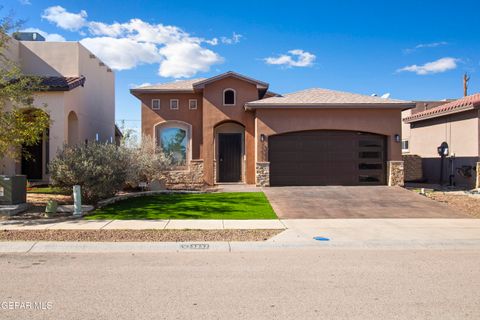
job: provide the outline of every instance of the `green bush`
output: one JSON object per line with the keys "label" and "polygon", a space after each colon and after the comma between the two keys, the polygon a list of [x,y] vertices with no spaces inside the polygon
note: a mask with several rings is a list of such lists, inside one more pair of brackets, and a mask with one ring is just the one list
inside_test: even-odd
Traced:
{"label": "green bush", "polygon": [[128,174],[129,163],[131,158],[128,150],[111,144],[96,143],[92,143],[87,145],[69,146],[64,146],[55,159],[51,162],[49,167],[53,184],[59,188],[72,190],[73,185],[80,185],[82,189],[82,198],[85,203],[95,203],[102,199],[108,198],[113,196],[124,187]]}

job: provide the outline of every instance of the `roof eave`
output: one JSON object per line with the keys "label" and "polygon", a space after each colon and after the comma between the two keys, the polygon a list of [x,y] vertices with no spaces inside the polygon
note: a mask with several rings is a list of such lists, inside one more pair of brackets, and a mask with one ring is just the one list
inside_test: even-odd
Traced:
{"label": "roof eave", "polygon": [[441,117],[446,116],[453,114],[459,113],[476,109],[477,108],[473,105],[468,105],[470,106],[466,106],[447,111],[435,113],[430,114],[422,116],[418,116],[416,117],[415,115],[407,117],[403,119],[402,119],[404,123],[408,124],[410,123],[422,121]]}
{"label": "roof eave", "polygon": [[269,85],[268,83],[251,78],[237,73],[232,71],[227,72],[204,80],[194,83],[193,84],[194,89],[203,89],[206,84],[217,81],[230,76],[255,84],[257,87],[257,89],[268,89]]}
{"label": "roof eave", "polygon": [[405,102],[407,103],[383,103],[379,104],[371,103],[311,103],[286,103],[282,104],[278,103],[273,104],[261,103],[263,104],[257,103],[254,104],[250,103],[245,103],[245,110],[262,109],[278,109],[301,108],[311,109],[318,108],[347,108],[351,109],[360,108],[370,108],[379,109],[383,108],[407,110],[415,107],[415,103]]}

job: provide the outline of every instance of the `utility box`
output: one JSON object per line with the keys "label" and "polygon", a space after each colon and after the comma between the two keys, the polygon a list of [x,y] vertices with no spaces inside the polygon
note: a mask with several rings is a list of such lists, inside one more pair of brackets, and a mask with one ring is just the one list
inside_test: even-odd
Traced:
{"label": "utility box", "polygon": [[20,175],[12,176],[8,176],[0,175],[0,205],[14,205],[19,204],[26,203],[26,197],[27,181],[26,176]]}

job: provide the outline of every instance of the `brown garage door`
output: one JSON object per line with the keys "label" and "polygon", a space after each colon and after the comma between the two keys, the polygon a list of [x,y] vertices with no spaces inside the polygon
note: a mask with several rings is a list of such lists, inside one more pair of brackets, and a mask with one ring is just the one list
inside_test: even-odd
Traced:
{"label": "brown garage door", "polygon": [[307,186],[318,185],[380,185],[386,183],[385,174],[386,170],[385,155],[385,136],[349,131],[334,131],[320,130],[289,133],[269,137],[270,182],[271,186],[280,186],[303,185]]}

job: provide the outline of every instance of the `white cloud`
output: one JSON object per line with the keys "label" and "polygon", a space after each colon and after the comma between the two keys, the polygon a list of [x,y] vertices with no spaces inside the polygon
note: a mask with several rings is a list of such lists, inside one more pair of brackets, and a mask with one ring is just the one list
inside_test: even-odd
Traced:
{"label": "white cloud", "polygon": [[457,63],[460,59],[448,57],[444,57],[435,61],[429,62],[422,65],[412,65],[401,68],[396,71],[401,72],[407,71],[408,72],[413,72],[419,75],[424,75],[431,74],[440,73],[455,69],[457,68]]}
{"label": "white cloud", "polygon": [[228,38],[229,37],[221,37],[220,39],[223,44],[235,44],[240,42],[240,40],[243,36],[240,34],[236,34],[238,33],[233,32],[232,37]]}
{"label": "white cloud", "polygon": [[[124,23],[115,22],[110,24],[102,22],[86,20],[87,14],[83,9],[79,14],[68,13],[64,8],[56,6],[46,9],[43,17],[55,23],[62,28],[82,32],[86,31],[90,34],[80,42],[113,69],[120,70],[127,70],[143,64],[159,64],[159,76],[179,78],[192,76],[199,72],[209,71],[211,66],[222,62],[223,58],[212,50],[204,47],[205,44],[216,45],[220,42],[217,37],[209,40],[192,36],[179,27],[160,24],[152,24],[139,19],[132,19]],[[66,24],[64,19],[57,18],[61,15],[65,17],[75,17],[79,18],[76,24],[72,23]],[[230,40],[233,44],[238,42],[241,36],[235,33]],[[51,14],[52,10],[56,14]],[[62,25],[58,22],[62,20]]]}
{"label": "white cloud", "polygon": [[44,10],[42,17],[50,22],[54,23],[60,28],[72,31],[76,31],[84,27],[86,23],[87,13],[85,10],[82,10],[78,13],[70,13],[64,8],[60,6],[53,6]]}
{"label": "white cloud", "polygon": [[131,88],[139,88],[143,87],[150,86],[153,84],[149,82],[144,82],[146,83],[138,84],[133,83],[129,84],[130,89]]}
{"label": "white cloud", "polygon": [[283,65],[287,67],[308,67],[312,66],[316,58],[317,57],[313,54],[300,49],[297,49],[288,51],[288,54],[283,54],[277,57],[268,57],[263,60],[268,64],[273,65]]}
{"label": "white cloud", "polygon": [[404,52],[408,54],[409,53],[411,53],[419,49],[428,48],[433,48],[447,45],[450,43],[443,41],[439,41],[441,42],[425,43],[419,44],[412,48],[406,49],[404,49]]}
{"label": "white cloud", "polygon": [[159,75],[165,77],[172,77],[176,78],[185,77],[191,77],[199,72],[207,72],[210,68],[211,65],[222,62],[223,60],[219,55],[212,51],[201,47],[198,43],[186,41],[169,44],[161,48],[160,52],[166,59],[160,63]]}
{"label": "white cloud", "polygon": [[25,5],[31,5],[31,2],[28,0],[19,0],[20,4]]}
{"label": "white cloud", "polygon": [[50,34],[37,28],[27,28],[21,31],[24,32],[36,32],[43,36],[44,37],[46,41],[53,42],[63,42],[67,40],[62,36],[58,34],[52,33],[54,34]]}
{"label": "white cloud", "polygon": [[158,49],[154,44],[137,42],[131,39],[125,38],[99,37],[87,38],[81,40],[80,43],[97,56],[111,68],[117,70],[124,70],[131,69],[139,65],[144,64],[160,63],[163,59],[159,54]]}

